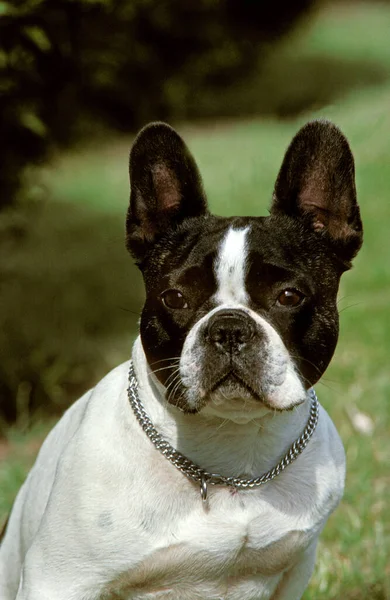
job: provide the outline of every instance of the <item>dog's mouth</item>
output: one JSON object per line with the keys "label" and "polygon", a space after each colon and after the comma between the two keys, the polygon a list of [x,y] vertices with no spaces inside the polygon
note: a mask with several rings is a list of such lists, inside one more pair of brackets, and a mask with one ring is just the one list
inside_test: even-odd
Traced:
{"label": "dog's mouth", "polygon": [[252,400],[258,402],[264,402],[264,396],[258,391],[254,390],[252,386],[234,369],[230,369],[228,372],[218,378],[211,388],[209,395],[212,401],[220,403],[221,397],[227,400],[231,400],[244,398],[246,400]]}
{"label": "dog's mouth", "polygon": [[230,369],[222,375],[218,377],[208,391],[203,390],[204,394],[198,409],[203,411],[207,414],[230,419],[238,423],[245,423],[256,418],[264,416],[271,408],[264,395],[262,394],[261,389],[257,390],[238,372],[234,369]]}

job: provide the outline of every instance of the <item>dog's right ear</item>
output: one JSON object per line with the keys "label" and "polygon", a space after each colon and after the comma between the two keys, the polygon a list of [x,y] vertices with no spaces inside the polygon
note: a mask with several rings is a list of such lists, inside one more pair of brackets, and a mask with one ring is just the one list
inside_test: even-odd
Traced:
{"label": "dog's right ear", "polygon": [[158,122],[147,125],[138,135],[130,152],[130,179],[131,189],[130,202],[126,222],[126,246],[136,260],[137,264],[141,265],[146,254],[155,241],[171,227],[180,224],[184,219],[203,215],[207,213],[207,204],[201,178],[195,161],[184,142],[175,130],[167,124]]}
{"label": "dog's right ear", "polygon": [[356,197],[354,161],[347,139],[335,125],[325,120],[308,122],[294,137],[286,153],[276,182],[271,210],[274,215],[283,214],[298,219],[304,218],[311,223],[312,229],[329,241],[346,269],[350,267],[351,261],[361,247],[363,236],[363,229]]}

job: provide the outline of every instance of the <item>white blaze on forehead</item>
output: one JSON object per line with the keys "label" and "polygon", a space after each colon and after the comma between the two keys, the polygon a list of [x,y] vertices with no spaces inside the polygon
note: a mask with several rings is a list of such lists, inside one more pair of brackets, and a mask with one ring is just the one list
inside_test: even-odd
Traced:
{"label": "white blaze on forehead", "polygon": [[250,227],[238,229],[230,228],[224,238],[218,252],[215,268],[217,283],[217,291],[215,295],[215,300],[219,303],[227,304],[234,303],[245,304],[248,300],[248,296],[245,287],[245,268],[247,253],[246,237]]}

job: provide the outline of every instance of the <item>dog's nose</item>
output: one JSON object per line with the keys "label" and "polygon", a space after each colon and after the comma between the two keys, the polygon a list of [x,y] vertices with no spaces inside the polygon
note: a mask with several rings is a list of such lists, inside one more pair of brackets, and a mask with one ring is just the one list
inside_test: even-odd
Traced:
{"label": "dog's nose", "polygon": [[214,314],[209,321],[206,333],[208,340],[218,348],[218,350],[231,354],[238,354],[245,345],[251,340],[255,333],[255,325],[253,321],[245,312],[238,309],[231,310],[225,309]]}

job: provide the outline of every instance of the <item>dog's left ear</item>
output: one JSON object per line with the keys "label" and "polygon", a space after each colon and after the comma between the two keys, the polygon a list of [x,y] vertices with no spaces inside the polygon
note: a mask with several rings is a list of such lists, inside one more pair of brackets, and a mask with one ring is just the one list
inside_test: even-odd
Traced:
{"label": "dog's left ear", "polygon": [[362,245],[363,232],[359,209],[356,198],[354,159],[347,140],[340,130],[330,122],[320,120],[307,123],[294,137],[287,151],[275,185],[271,214],[285,214],[297,218],[304,217],[318,234],[326,236],[331,242],[336,253],[347,269],[350,267],[350,262]]}
{"label": "dog's left ear", "polygon": [[185,219],[202,215],[207,213],[207,204],[201,178],[195,161],[184,142],[177,132],[167,124],[158,122],[149,124],[138,134],[130,153],[130,179],[131,187],[130,204],[127,215],[126,226],[126,246],[140,266],[149,248],[171,227],[177,225]]}

